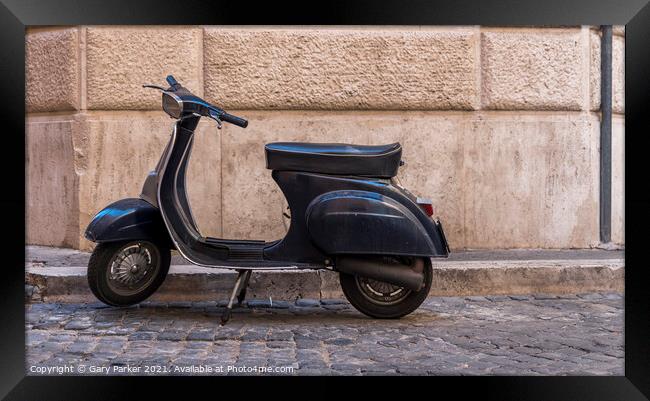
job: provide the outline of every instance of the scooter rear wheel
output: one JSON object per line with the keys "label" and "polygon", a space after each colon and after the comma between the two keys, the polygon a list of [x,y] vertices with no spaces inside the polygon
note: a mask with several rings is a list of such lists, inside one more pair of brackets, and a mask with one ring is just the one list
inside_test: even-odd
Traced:
{"label": "scooter rear wheel", "polygon": [[415,291],[389,283],[340,272],[339,279],[344,294],[348,301],[359,311],[373,318],[388,319],[395,319],[408,315],[417,309],[427,297],[432,284],[432,266],[429,258],[423,258],[424,287],[418,291]]}
{"label": "scooter rear wheel", "polygon": [[89,261],[87,279],[91,290],[98,300],[106,304],[114,306],[127,306],[136,304],[143,301],[155,292],[165,279],[169,269],[171,257],[170,250],[148,241],[122,241],[124,242],[101,243],[96,246]]}

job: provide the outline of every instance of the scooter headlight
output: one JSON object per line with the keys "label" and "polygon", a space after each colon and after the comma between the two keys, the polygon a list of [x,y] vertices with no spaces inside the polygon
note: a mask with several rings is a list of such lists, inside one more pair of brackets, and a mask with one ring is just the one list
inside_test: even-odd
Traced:
{"label": "scooter headlight", "polygon": [[181,116],[183,108],[182,100],[176,96],[167,92],[163,92],[162,97],[162,106],[164,111],[174,119],[179,119]]}

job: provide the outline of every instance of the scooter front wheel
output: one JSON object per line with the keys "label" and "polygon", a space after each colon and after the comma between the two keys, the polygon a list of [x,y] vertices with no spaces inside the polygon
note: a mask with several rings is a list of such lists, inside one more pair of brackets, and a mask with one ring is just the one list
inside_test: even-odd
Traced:
{"label": "scooter front wheel", "polygon": [[170,250],[148,241],[128,241],[124,242],[101,243],[96,246],[91,256],[88,267],[87,277],[90,289],[101,302],[114,306],[127,306],[136,304],[143,301],[156,291],[165,279],[169,269],[171,257]]}
{"label": "scooter front wheel", "polygon": [[390,319],[400,318],[413,312],[422,304],[427,297],[431,287],[433,273],[430,258],[423,258],[424,286],[419,291],[415,291],[389,283],[355,275],[339,272],[339,279],[344,294],[348,301],[359,311],[373,318]]}

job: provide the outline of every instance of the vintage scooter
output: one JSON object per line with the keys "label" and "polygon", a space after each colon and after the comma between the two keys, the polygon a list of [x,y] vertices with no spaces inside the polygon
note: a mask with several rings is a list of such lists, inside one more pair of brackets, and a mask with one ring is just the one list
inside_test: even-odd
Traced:
{"label": "vintage scooter", "polygon": [[274,241],[224,239],[201,236],[194,219],[186,191],[186,174],[196,127],[201,117],[212,118],[220,129],[223,121],[245,128],[248,122],[204,101],[182,86],[170,74],[167,89],[153,85],[142,86],[162,90],[162,109],[176,121],[169,141],[154,171],[149,172],[139,198],[122,199],[111,204],[94,216],[85,232],[85,238],[97,243],[89,262],[87,275],[90,288],[99,300],[112,306],[126,306],[142,302],[163,283],[170,265],[170,250],[175,249],[190,262],[200,266],[236,269],[239,273],[221,322],[228,321],[235,298],[242,303],[252,270],[287,268],[304,269],[327,269],[339,272],[341,287],[348,301],[361,312],[374,318],[399,318],[412,312],[426,299],[432,283],[431,257],[448,257],[449,249],[440,221],[434,218],[431,201],[416,197],[396,183],[394,179],[401,164],[402,147],[399,143],[377,146],[288,142],[270,143],[265,146],[266,164],[287,200],[290,211],[290,225],[285,237]]}

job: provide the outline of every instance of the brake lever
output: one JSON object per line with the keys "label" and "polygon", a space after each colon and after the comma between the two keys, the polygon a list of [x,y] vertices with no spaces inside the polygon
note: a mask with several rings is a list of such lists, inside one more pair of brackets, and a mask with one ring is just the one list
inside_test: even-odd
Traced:
{"label": "brake lever", "polygon": [[145,88],[151,88],[158,89],[164,92],[166,89],[156,85],[147,84],[143,84],[142,87]]}
{"label": "brake lever", "polygon": [[222,129],[222,120],[221,120],[217,117],[212,117],[217,123],[217,127],[219,130]]}
{"label": "brake lever", "polygon": [[209,117],[217,122],[217,127],[218,129],[222,129],[222,121],[219,117],[218,113],[211,109],[210,110],[208,114]]}

